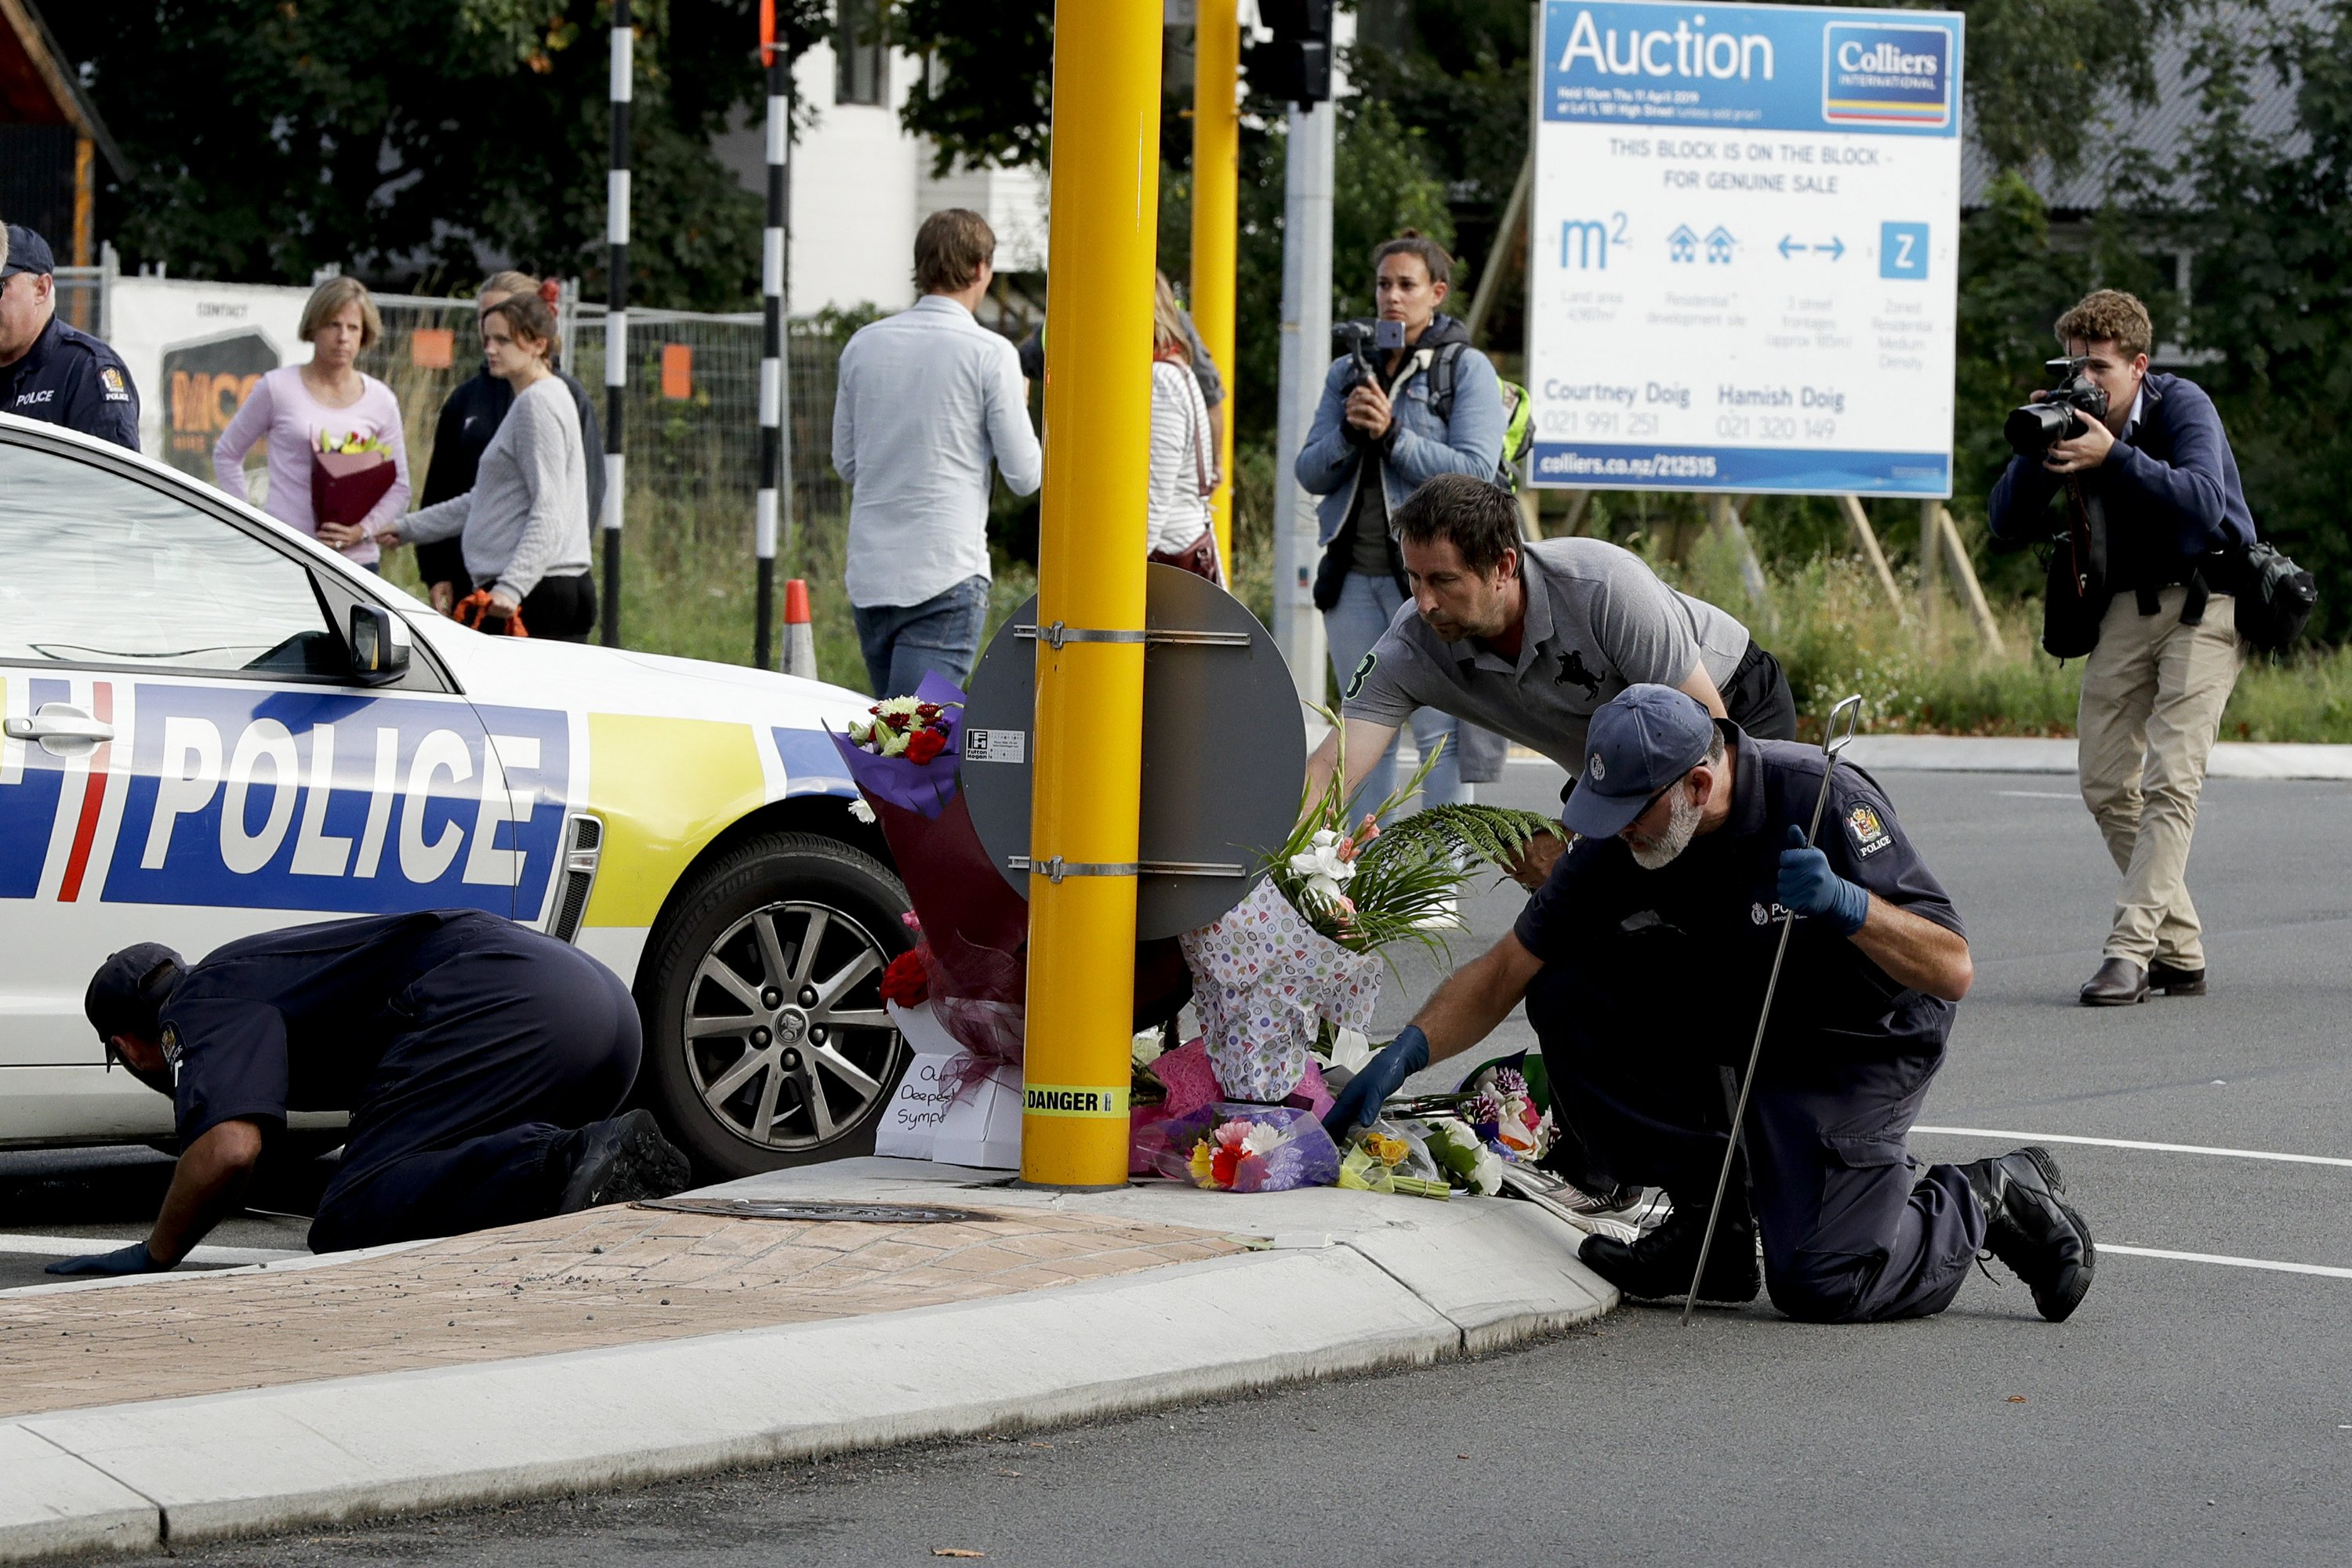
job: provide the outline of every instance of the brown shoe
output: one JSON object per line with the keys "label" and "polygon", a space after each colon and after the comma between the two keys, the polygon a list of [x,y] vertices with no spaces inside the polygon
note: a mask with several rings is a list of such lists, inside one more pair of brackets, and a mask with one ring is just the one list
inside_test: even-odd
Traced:
{"label": "brown shoe", "polygon": [[2202,996],[2208,991],[2206,969],[2200,968],[2192,970],[2178,967],[2160,959],[2152,963],[2147,973],[2147,988],[2172,996]]}
{"label": "brown shoe", "polygon": [[2126,959],[2107,956],[2091,980],[2082,987],[2078,996],[2083,1005],[2108,1006],[2134,1005],[2145,1001],[2148,994],[2149,981],[2147,972]]}

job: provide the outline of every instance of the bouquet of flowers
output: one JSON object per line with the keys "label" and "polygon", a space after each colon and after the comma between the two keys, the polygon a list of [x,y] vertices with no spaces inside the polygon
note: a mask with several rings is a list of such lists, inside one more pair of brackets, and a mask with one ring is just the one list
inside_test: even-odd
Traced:
{"label": "bouquet of flowers", "polygon": [[1540,1160],[1549,1151],[1557,1132],[1550,1112],[1538,1106],[1526,1077],[1517,1068],[1497,1065],[1486,1068],[1473,1080],[1462,1113],[1484,1140],[1508,1160]]}
{"label": "bouquet of flowers", "polygon": [[908,1007],[927,1001],[943,1027],[972,1058],[959,1065],[957,1089],[997,1066],[1020,1062],[1023,1057],[1027,903],[999,875],[977,836],[957,786],[958,738],[964,693],[936,674],[926,676],[916,695],[878,701],[834,742],[873,819],[879,823],[915,911],[908,921],[920,941],[885,972],[884,996]]}
{"label": "bouquet of flowers", "polygon": [[1378,1121],[1360,1131],[1341,1160],[1337,1184],[1339,1187],[1441,1199],[1449,1198],[1452,1188],[1422,1140],[1402,1126],[1385,1121]]}
{"label": "bouquet of flowers", "polygon": [[1442,1117],[1429,1121],[1408,1125],[1419,1132],[1430,1155],[1454,1185],[1479,1195],[1493,1196],[1501,1192],[1503,1160],[1483,1142],[1471,1125],[1456,1117]]}
{"label": "bouquet of flowers", "polygon": [[1247,1193],[1285,1191],[1301,1187],[1331,1184],[1339,1179],[1339,1153],[1319,1119],[1310,1110],[1291,1107],[1221,1102],[1192,1116],[1162,1122],[1153,1163],[1160,1173],[1208,1189]]}
{"label": "bouquet of flowers", "polygon": [[311,497],[315,522],[349,526],[362,523],[388,491],[397,477],[397,466],[390,447],[383,440],[352,432],[340,436],[321,430],[317,437],[311,470]]}
{"label": "bouquet of flowers", "polygon": [[846,728],[851,743],[873,755],[885,757],[904,756],[914,764],[927,764],[942,754],[953,736],[962,701],[929,700],[916,696],[887,699],[869,707],[870,721],[854,721]]}
{"label": "bouquet of flowers", "polygon": [[1276,1101],[1297,1091],[1316,1055],[1352,1069],[1370,1053],[1367,1037],[1379,994],[1381,949],[1407,938],[1442,951],[1444,931],[1461,929],[1451,902],[1480,858],[1504,864],[1550,822],[1538,814],[1475,806],[1448,806],[1417,813],[1383,830],[1378,822],[1415,793],[1439,755],[1433,749],[1412,780],[1351,827],[1347,820],[1343,754],[1323,795],[1307,802],[1288,839],[1265,858],[1266,879],[1220,921],[1179,938],[1194,979],[1194,998],[1211,1061],[1225,1093],[1248,1100]]}

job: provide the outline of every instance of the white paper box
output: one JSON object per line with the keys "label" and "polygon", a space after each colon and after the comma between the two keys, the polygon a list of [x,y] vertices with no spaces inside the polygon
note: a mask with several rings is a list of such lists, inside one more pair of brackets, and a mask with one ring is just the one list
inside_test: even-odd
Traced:
{"label": "white paper box", "polygon": [[915,1054],[877,1131],[876,1152],[878,1155],[929,1160],[987,1169],[1018,1169],[1020,1162],[1021,1076],[1019,1068],[1008,1065],[967,1084],[960,1097],[950,1093],[948,1084],[970,1078],[970,1054],[945,1031],[928,1004],[910,1009],[889,1004],[888,1012]]}
{"label": "white paper box", "polygon": [[949,1105],[933,1142],[931,1158],[940,1163],[995,1170],[1017,1170],[1021,1164],[1022,1079],[1018,1066],[995,1067],[987,1077],[971,1085]]}
{"label": "white paper box", "polygon": [[926,1160],[933,1157],[935,1138],[948,1116],[951,1096],[942,1079],[952,1058],[944,1054],[921,1053],[914,1056],[877,1130],[875,1151],[877,1155]]}

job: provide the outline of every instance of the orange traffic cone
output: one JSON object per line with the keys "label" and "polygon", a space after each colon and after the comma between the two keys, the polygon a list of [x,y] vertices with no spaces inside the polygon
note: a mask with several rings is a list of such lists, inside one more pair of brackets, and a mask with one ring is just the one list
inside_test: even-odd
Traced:
{"label": "orange traffic cone", "polygon": [[782,672],[812,679],[818,679],[807,581],[794,578],[785,584],[784,629]]}

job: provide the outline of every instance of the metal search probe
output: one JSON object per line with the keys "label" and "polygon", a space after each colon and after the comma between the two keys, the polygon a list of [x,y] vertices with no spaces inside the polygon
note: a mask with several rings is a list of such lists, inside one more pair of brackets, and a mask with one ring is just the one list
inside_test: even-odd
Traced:
{"label": "metal search probe", "polygon": [[[1697,1261],[1680,1321],[1686,1329],[1693,1315],[1738,1147],[1744,1121],[1777,991],[1777,987],[1793,929],[1794,911],[1784,911],[1780,919],[1780,932],[1748,1061],[1741,1081],[1724,1161],[1705,1226]],[[1826,764],[1805,840],[1809,847],[1815,841],[1839,755],[1853,739],[1858,724],[1863,698],[1858,692],[1836,703],[1827,720],[1822,748]],[[1841,717],[1846,721],[1843,734],[1838,732]]]}

